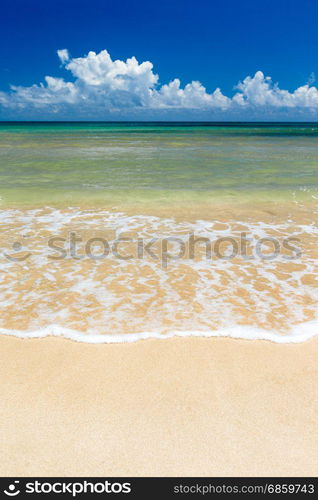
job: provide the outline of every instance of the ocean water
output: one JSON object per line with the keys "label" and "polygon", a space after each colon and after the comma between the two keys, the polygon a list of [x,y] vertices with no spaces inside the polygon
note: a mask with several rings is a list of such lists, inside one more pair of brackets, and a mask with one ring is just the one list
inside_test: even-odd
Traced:
{"label": "ocean water", "polygon": [[209,126],[184,124],[82,123],[51,123],[11,124],[1,123],[0,128],[0,173],[1,181],[0,194],[3,204],[22,204],[29,205],[82,203],[103,204],[139,199],[152,202],[170,200],[222,197],[227,196],[231,199],[239,196],[270,199],[274,197],[306,197],[306,193],[315,194],[318,185],[317,150],[318,126],[310,124],[262,125]]}
{"label": "ocean water", "polygon": [[147,338],[168,338],[172,336],[225,336],[281,342],[301,342],[318,334],[318,299],[317,276],[318,124],[270,124],[112,123],[0,123],[0,203],[1,249],[0,264],[3,278],[0,284],[0,333],[22,337],[61,336],[86,342],[129,342]]}

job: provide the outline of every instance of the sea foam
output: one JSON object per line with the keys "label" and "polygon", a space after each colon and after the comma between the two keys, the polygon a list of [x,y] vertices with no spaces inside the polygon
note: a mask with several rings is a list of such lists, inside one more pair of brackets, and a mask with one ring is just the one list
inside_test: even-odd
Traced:
{"label": "sea foam", "polygon": [[23,339],[37,339],[47,337],[60,337],[78,342],[94,344],[133,343],[142,340],[153,339],[162,340],[180,337],[220,338],[221,337],[245,340],[259,340],[268,341],[280,344],[301,343],[309,340],[318,335],[318,319],[298,325],[291,330],[290,334],[283,335],[277,332],[264,330],[248,326],[244,326],[240,325],[212,331],[171,331],[166,333],[148,332],[117,334],[86,334],[57,325],[50,325],[42,329],[29,332],[27,331],[11,330],[0,328],[0,335],[17,337]]}
{"label": "sea foam", "polygon": [[[151,339],[165,339],[175,337],[226,337],[239,339],[264,340],[280,343],[300,343],[318,335],[318,287],[315,280],[317,275],[316,240],[318,228],[309,218],[289,219],[268,222],[247,218],[243,220],[198,220],[191,222],[143,215],[131,216],[124,213],[74,208],[63,210],[46,208],[35,210],[3,210],[0,215],[3,254],[0,260],[2,279],[0,286],[1,325],[0,334],[25,338],[62,337],[85,343],[117,343]],[[216,259],[208,260],[201,254],[194,259],[184,258],[169,261],[168,269],[164,269],[160,262],[150,258],[121,260],[111,255],[99,261],[85,258],[74,259],[69,255],[63,260],[49,260],[47,242],[49,237],[66,237],[73,230],[85,240],[105,233],[111,245],[115,238],[128,234],[148,241],[152,238],[177,237],[185,243],[191,233],[197,237],[210,239],[236,237],[243,231],[255,242],[267,236],[278,238],[296,237],[307,246],[302,256],[292,262],[279,255],[273,260]],[[18,251],[31,254],[28,259],[15,261],[11,244],[18,241],[24,244]]]}

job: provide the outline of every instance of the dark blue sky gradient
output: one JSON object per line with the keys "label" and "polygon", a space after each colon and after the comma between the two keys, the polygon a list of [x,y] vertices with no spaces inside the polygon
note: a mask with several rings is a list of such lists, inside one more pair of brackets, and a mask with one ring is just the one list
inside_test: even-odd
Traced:
{"label": "dark blue sky gradient", "polygon": [[133,55],[141,62],[148,59],[154,63],[154,71],[160,75],[160,82],[165,83],[177,76],[184,84],[192,80],[200,80],[209,92],[219,86],[225,94],[231,95],[234,85],[246,76],[253,75],[258,68],[279,83],[280,87],[292,90],[307,81],[312,71],[318,74],[318,3],[314,0],[252,0],[239,1],[227,0],[163,0],[159,2],[126,0],[92,0],[88,1],[32,0],[1,0],[0,39],[1,54],[0,75],[0,90],[8,90],[9,84],[30,85],[42,81],[45,75],[72,77],[60,65],[55,51],[59,48],[68,48],[72,57],[82,56],[90,50],[99,51],[106,48],[113,58],[125,59]]}

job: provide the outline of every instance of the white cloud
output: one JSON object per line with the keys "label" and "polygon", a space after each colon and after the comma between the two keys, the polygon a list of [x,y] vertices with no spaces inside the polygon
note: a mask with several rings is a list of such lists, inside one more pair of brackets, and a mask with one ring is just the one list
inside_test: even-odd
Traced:
{"label": "white cloud", "polygon": [[182,87],[178,77],[167,84],[159,85],[159,76],[153,72],[153,64],[148,61],[139,63],[134,56],[125,61],[112,59],[106,49],[98,53],[91,51],[84,57],[71,58],[67,49],[58,49],[57,54],[63,66],[70,74],[69,80],[48,76],[44,77],[44,82],[27,87],[19,86],[11,86],[10,92],[0,92],[0,106],[7,109],[31,111],[36,110],[44,110],[48,113],[62,113],[66,110],[75,114],[84,111],[93,118],[96,114],[101,117],[105,113],[126,113],[130,111],[143,111],[168,112],[185,111],[191,119],[191,112],[218,112],[220,116],[225,116],[230,112],[236,114],[249,112],[262,114],[266,111],[271,112],[282,109],[314,112],[318,110],[318,89],[313,85],[313,78],[307,83],[292,92],[282,89],[259,70],[252,76],[248,76],[236,86],[236,91],[233,97],[226,97],[219,88],[210,94],[199,81],[193,81]]}
{"label": "white cloud", "polygon": [[212,94],[208,94],[204,86],[199,81],[194,81],[188,84],[182,90],[179,78],[174,80],[168,84],[162,86],[159,90],[155,90],[152,94],[151,99],[151,105],[154,107],[158,107],[165,108],[165,107],[197,109],[205,109],[215,107],[225,109],[230,106],[231,100],[222,94],[222,93],[218,87]]}
{"label": "white cloud", "polygon": [[317,88],[307,84],[298,88],[292,93],[286,90],[280,89],[277,84],[273,85],[270,77],[265,77],[261,71],[257,71],[253,77],[248,76],[236,86],[239,91],[232,99],[233,103],[244,106],[247,105],[257,107],[263,106],[272,107],[289,107],[314,108],[318,108],[318,92]]}
{"label": "white cloud", "polygon": [[68,61],[70,57],[67,49],[60,49],[56,51],[59,58],[60,59],[62,64],[64,64]]}

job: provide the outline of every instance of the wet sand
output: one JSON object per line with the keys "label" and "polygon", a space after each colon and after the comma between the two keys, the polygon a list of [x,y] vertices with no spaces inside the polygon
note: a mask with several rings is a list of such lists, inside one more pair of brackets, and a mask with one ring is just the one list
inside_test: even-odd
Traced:
{"label": "wet sand", "polygon": [[[284,336],[291,329],[301,335],[306,327],[317,335],[318,274],[317,227],[317,129],[311,125],[207,128],[138,124],[55,124],[2,124],[0,156],[1,192],[0,237],[2,281],[0,286],[1,328],[10,333],[55,332],[60,328],[71,328],[77,332],[102,336],[125,333],[184,331],[218,331],[234,324],[244,328],[247,336],[253,337],[255,327]],[[295,345],[224,338],[179,338],[104,345],[79,343],[59,338],[25,340],[0,335],[1,370],[0,417],[1,475],[24,476],[166,476],[317,476],[318,433],[317,428],[318,339]],[[113,254],[102,260],[87,258],[86,242],[101,237],[113,244],[116,237],[150,238],[183,237],[189,233],[212,240],[233,237],[241,243],[242,232],[252,238],[251,253],[260,239],[267,236],[279,242],[280,254],[275,260],[205,258],[203,245],[192,258],[171,259],[167,268],[148,255],[126,260]],[[286,260],[284,242],[290,237],[298,238],[302,255],[295,260]],[[49,242],[54,237],[65,239],[66,256],[54,260]],[[72,256],[69,236],[73,231],[81,240],[79,258]],[[127,256],[136,245],[121,243],[120,250]]]}
{"label": "wet sand", "polygon": [[282,345],[261,341],[191,338],[141,341],[131,344],[92,345],[51,338],[30,341],[1,336],[1,390],[0,401],[1,457],[0,474],[18,476],[86,476],[233,476],[317,476],[318,433],[317,429],[318,341],[314,340],[298,345]]}
{"label": "wet sand", "polygon": [[0,216],[3,279],[0,285],[1,328],[10,332],[43,332],[47,328],[67,328],[83,334],[101,335],[152,332],[190,331],[223,332],[234,325],[251,329],[249,337],[255,338],[259,329],[269,334],[287,334],[294,330],[299,336],[304,328],[312,330],[315,335],[318,297],[317,267],[318,255],[316,243],[318,232],[310,205],[286,205],[278,216],[273,206],[255,208],[252,215],[246,206],[235,214],[235,207],[220,206],[217,217],[205,218],[206,213],[201,206],[194,223],[180,206],[176,218],[165,218],[163,212],[159,216],[100,210],[66,209],[4,210]]}

